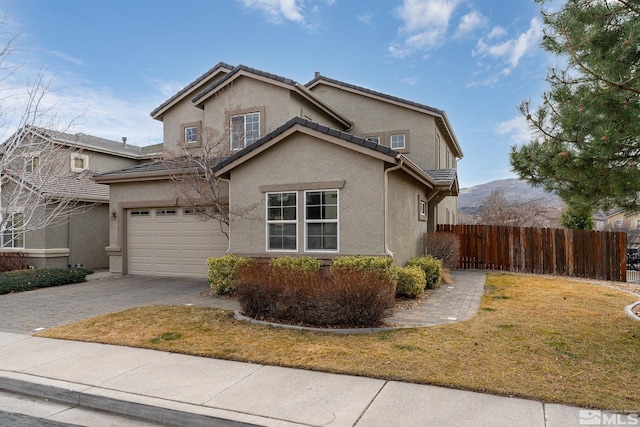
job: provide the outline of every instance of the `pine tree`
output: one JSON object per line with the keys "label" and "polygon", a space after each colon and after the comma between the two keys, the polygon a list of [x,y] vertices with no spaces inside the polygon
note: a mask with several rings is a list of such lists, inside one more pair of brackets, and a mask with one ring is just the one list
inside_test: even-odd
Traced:
{"label": "pine tree", "polygon": [[[567,0],[560,10],[552,12],[542,12],[545,28],[542,45],[545,50],[558,56],[565,66],[550,68],[546,80],[550,88],[544,93],[542,105],[535,109],[529,100],[519,104],[519,111],[525,116],[534,132],[535,138],[526,145],[512,148],[510,158],[513,169],[522,179],[551,191],[556,190],[569,207],[580,212],[617,206],[631,212],[640,208],[640,7],[636,0]],[[548,0],[534,0],[544,6]]]}

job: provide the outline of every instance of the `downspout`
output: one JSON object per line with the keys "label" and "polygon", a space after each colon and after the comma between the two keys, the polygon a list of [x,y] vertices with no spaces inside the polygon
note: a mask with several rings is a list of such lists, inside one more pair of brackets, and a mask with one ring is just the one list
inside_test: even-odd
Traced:
{"label": "downspout", "polygon": [[400,163],[397,165],[392,167],[385,170],[384,175],[384,244],[385,252],[388,256],[393,257],[393,252],[391,252],[388,245],[389,223],[389,208],[388,195],[389,177],[389,173],[395,171],[399,169],[403,166],[403,159],[404,158],[400,157]]}
{"label": "downspout", "polygon": [[228,179],[220,177],[219,179],[224,182],[227,182],[228,186],[229,209],[229,221],[227,233],[228,233],[228,247],[226,252],[229,253],[231,252],[231,229],[230,216],[231,210],[230,212],[231,191],[231,184],[230,179]]}

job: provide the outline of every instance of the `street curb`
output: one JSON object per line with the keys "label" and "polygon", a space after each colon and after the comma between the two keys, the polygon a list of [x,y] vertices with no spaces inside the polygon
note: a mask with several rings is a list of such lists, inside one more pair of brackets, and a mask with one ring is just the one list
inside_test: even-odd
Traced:
{"label": "street curb", "polygon": [[213,425],[225,427],[300,427],[301,424],[214,408],[134,394],[98,387],[6,371],[0,371],[0,390],[46,399],[76,406],[125,416],[169,426],[181,427],[186,425],[196,427],[209,427]]}

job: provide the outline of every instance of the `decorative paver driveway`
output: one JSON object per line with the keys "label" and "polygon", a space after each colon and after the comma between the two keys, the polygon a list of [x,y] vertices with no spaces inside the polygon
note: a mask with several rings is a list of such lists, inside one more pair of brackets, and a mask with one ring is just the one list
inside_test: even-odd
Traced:
{"label": "decorative paver driveway", "polygon": [[238,306],[235,300],[202,297],[201,292],[211,289],[206,279],[130,276],[115,278],[100,273],[96,276],[102,278],[83,283],[40,289],[32,291],[5,295],[0,295],[0,331],[31,334],[39,328],[49,328],[100,315],[140,306],[159,305],[186,305],[209,306],[232,310],[237,310]]}
{"label": "decorative paver driveway", "polygon": [[[233,299],[203,297],[200,293],[210,289],[207,280],[179,277],[159,277],[127,276],[116,278],[103,273],[89,277],[89,282],[49,288],[14,294],[0,295],[0,331],[26,334],[96,316],[140,306],[165,305],[190,305],[214,307],[227,310],[239,310],[239,304]],[[397,310],[389,320],[391,324],[410,326],[428,326],[468,320],[477,313],[483,292],[486,275],[485,271],[471,271],[457,270],[452,272],[453,285],[443,285],[432,294],[422,306],[413,309]]]}

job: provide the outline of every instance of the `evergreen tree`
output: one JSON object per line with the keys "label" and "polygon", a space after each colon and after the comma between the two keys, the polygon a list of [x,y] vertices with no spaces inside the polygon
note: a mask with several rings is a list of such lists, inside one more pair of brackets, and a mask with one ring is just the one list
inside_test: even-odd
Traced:
{"label": "evergreen tree", "polygon": [[[558,56],[566,65],[549,69],[546,79],[550,88],[544,93],[542,105],[535,109],[529,101],[521,102],[519,109],[534,130],[535,138],[526,145],[512,148],[510,158],[513,169],[522,179],[551,191],[556,190],[573,212],[582,217],[599,208],[606,209],[617,206],[631,212],[640,208],[640,9],[637,0],[567,0],[560,10],[542,13],[545,29],[542,44],[544,49]],[[548,0],[534,0],[544,6]]]}

